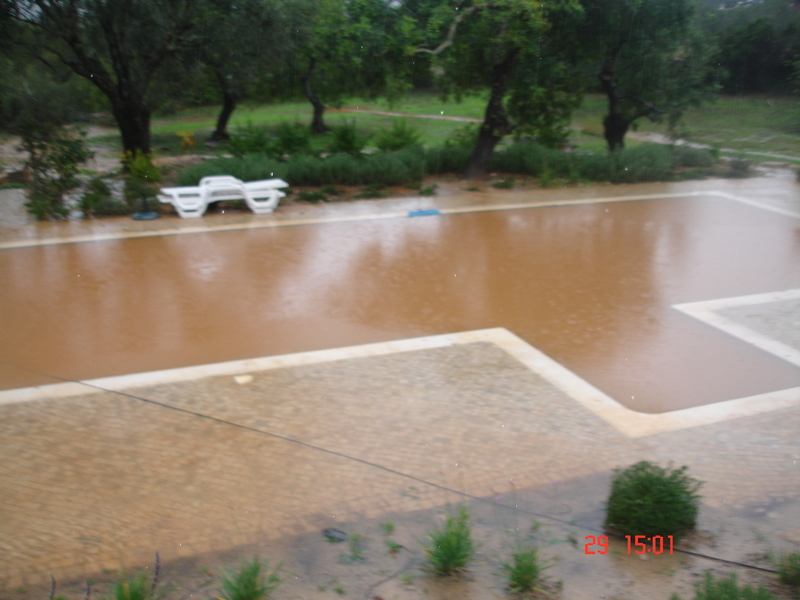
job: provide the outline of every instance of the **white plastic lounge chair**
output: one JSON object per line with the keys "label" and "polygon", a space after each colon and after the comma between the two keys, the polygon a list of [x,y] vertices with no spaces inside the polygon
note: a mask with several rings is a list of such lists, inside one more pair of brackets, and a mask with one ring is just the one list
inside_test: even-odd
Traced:
{"label": "white plastic lounge chair", "polygon": [[205,212],[207,207],[207,203],[205,199],[205,194],[200,187],[176,187],[172,188],[161,188],[158,200],[163,203],[172,203],[181,218],[192,218],[201,217]]}
{"label": "white plastic lounge chair", "polygon": [[264,214],[274,211],[280,200],[286,195],[277,188],[287,187],[288,183],[278,178],[246,183],[232,176],[212,176],[202,178],[197,187],[168,188],[162,188],[158,199],[164,203],[172,203],[179,215],[183,218],[193,218],[202,216],[205,212],[209,203],[224,200],[244,200],[252,211],[257,214]]}

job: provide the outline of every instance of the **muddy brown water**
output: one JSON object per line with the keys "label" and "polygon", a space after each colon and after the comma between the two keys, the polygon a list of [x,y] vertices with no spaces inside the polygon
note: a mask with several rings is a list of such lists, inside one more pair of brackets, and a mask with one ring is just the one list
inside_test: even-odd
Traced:
{"label": "muddy brown water", "polygon": [[11,249],[0,251],[0,388],[5,389],[69,380],[91,378],[492,327],[506,327],[631,409],[660,412],[800,386],[800,369],[670,308],[672,304],[800,288],[800,237],[796,220],[721,199],[701,197],[493,211],[413,218],[395,218],[102,241]]}

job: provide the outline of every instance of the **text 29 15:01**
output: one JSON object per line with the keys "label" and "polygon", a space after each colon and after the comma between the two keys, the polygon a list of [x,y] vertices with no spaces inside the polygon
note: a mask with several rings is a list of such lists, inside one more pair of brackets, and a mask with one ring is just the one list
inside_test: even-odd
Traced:
{"label": "text 29 15:01", "polygon": [[[628,555],[632,553],[632,549],[637,554],[643,554],[647,553],[660,554],[664,553],[668,544],[668,554],[673,554],[673,547],[674,543],[672,535],[666,536],[634,536],[626,535]],[[607,536],[590,536],[585,536],[585,554],[606,554],[609,548]],[[602,549],[597,551],[589,549],[596,545]],[[669,542],[665,545],[665,538]]]}

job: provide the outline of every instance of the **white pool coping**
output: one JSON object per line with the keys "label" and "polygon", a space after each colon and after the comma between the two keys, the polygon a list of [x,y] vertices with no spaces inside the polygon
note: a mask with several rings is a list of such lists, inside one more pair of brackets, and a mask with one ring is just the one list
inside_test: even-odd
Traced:
{"label": "white pool coping", "polygon": [[0,391],[0,405],[109,392],[123,391],[141,387],[195,380],[215,376],[234,376],[272,369],[381,355],[479,342],[489,342],[504,350],[532,371],[631,439],[711,424],[800,405],[800,387],[782,390],[659,414],[647,414],[628,409],[514,334],[503,328],[487,329],[332,349],[195,366],[82,381]]}

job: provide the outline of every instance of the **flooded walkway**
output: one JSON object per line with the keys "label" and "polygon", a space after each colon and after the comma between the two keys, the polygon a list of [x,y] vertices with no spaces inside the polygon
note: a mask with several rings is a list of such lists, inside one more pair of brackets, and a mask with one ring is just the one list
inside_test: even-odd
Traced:
{"label": "flooded walkway", "polygon": [[[763,196],[743,196],[749,203],[732,200],[729,192],[701,188],[709,183],[523,192],[508,195],[464,194],[443,198],[364,203],[312,215],[285,214],[272,218],[212,215],[200,222],[163,219],[156,230],[91,232],[80,236],[64,223],[57,240],[10,239],[0,251],[0,330],[0,380],[4,389],[42,385],[60,380],[78,380],[497,327],[511,331],[627,407],[655,413],[800,387],[800,367],[675,309],[676,305],[800,289],[800,238],[791,203],[797,200],[796,183],[770,181],[782,195],[760,206]],[[438,206],[443,215],[408,218],[409,208]]]}

